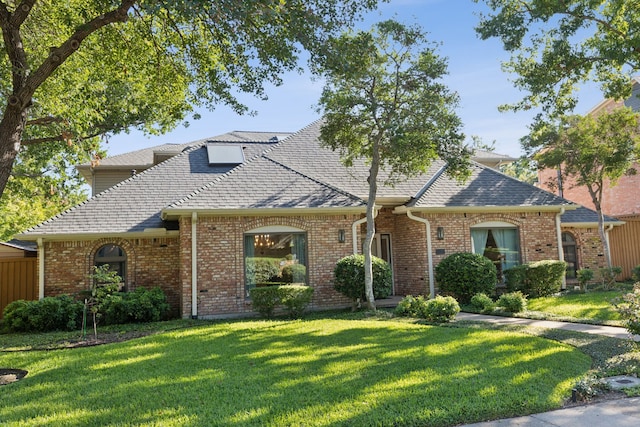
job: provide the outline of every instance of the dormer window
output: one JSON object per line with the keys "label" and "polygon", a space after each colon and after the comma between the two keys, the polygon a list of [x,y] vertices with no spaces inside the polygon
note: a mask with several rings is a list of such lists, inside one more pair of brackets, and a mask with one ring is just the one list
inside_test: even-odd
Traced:
{"label": "dormer window", "polygon": [[206,144],[209,166],[236,166],[243,163],[245,159],[242,146],[238,145],[226,145]]}

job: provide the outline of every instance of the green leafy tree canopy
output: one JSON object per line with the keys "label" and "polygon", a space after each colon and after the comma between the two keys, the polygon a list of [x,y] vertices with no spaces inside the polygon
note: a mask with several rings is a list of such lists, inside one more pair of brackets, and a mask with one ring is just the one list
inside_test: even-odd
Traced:
{"label": "green leafy tree canopy", "polygon": [[165,132],[187,117],[195,107],[213,108],[221,102],[241,113],[248,108],[236,100],[235,93],[246,92],[265,98],[264,81],[279,84],[283,71],[297,69],[299,53],[304,49],[315,55],[324,48],[327,37],[349,25],[365,10],[375,7],[378,0],[192,0],[170,1],[140,0],[52,0],[44,2],[22,0],[18,1],[0,1],[0,28],[2,32],[0,66],[0,98],[2,109],[0,124],[0,196],[4,190],[16,157],[23,147],[53,142],[50,150],[63,151],[71,144],[82,144],[84,151],[95,153],[96,136],[121,132],[134,128],[150,133]]}
{"label": "green leafy tree canopy", "polygon": [[599,82],[606,97],[619,99],[628,97],[631,93],[630,75],[640,69],[640,13],[640,0],[474,0],[486,3],[493,13],[481,15],[479,24],[476,29],[482,39],[499,38],[503,43],[504,49],[512,54],[511,59],[503,65],[505,69],[518,75],[514,82],[516,87],[528,93],[521,101],[509,106],[503,106],[517,111],[540,107],[548,116],[557,116],[573,110],[577,102],[577,90],[581,84],[590,81]]}
{"label": "green leafy tree canopy", "polygon": [[437,55],[436,46],[428,42],[422,30],[416,26],[406,26],[391,19],[377,24],[371,31],[349,32],[333,40],[326,56],[318,64],[327,79],[319,103],[319,111],[325,115],[321,131],[321,139],[325,145],[340,152],[343,161],[348,166],[358,159],[364,159],[369,165],[369,194],[367,204],[367,233],[364,246],[365,264],[365,291],[369,308],[375,309],[372,278],[371,243],[375,233],[374,217],[379,169],[386,172],[385,183],[391,183],[424,172],[433,159],[442,158],[448,162],[447,173],[463,180],[468,174],[470,151],[464,144],[464,135],[460,132],[461,122],[455,111],[458,101],[457,94],[450,91],[441,81],[447,70],[446,61]]}

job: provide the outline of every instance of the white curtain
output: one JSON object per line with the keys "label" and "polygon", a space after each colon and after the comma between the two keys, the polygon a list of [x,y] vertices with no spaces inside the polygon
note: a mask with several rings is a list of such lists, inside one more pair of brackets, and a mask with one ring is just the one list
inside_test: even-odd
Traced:
{"label": "white curtain", "polygon": [[513,267],[519,263],[519,253],[516,229],[501,229],[492,229],[492,234],[499,248],[501,255],[503,255],[502,266],[503,271]]}
{"label": "white curtain", "polygon": [[471,233],[473,248],[473,252],[477,254],[483,255],[485,250],[488,237],[489,229],[471,229]]}

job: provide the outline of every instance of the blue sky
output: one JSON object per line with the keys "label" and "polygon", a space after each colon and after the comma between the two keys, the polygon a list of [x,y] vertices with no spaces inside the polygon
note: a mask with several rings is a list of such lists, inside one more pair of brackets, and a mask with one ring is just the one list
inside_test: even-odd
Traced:
{"label": "blue sky", "polygon": [[[431,41],[441,43],[439,54],[448,58],[450,72],[444,81],[451,90],[458,92],[461,101],[458,113],[464,123],[464,132],[467,136],[476,135],[486,142],[496,141],[496,151],[516,157],[522,154],[519,139],[526,134],[534,112],[518,113],[508,112],[502,113],[497,110],[498,105],[518,101],[522,97],[509,81],[514,77],[501,71],[501,62],[509,58],[498,40],[481,41],[473,30],[478,22],[478,13],[487,10],[483,3],[478,4],[470,0],[392,0],[379,6],[378,11],[368,14],[359,27],[367,29],[375,22],[390,18],[394,18],[409,24],[417,23],[426,31]],[[137,132],[113,136],[106,146],[109,156],[165,143],[182,143],[218,135],[235,130],[280,131],[297,131],[320,117],[314,108],[322,88],[322,82],[312,81],[309,74],[288,73],[284,75],[284,84],[278,87],[267,86],[268,101],[264,101],[248,96],[239,97],[244,103],[257,112],[256,116],[238,115],[228,108],[221,105],[213,111],[200,111],[202,118],[196,121],[190,119],[190,127],[180,125],[173,131],[164,135],[149,137]],[[583,90],[580,94],[580,101],[576,113],[585,113],[603,99],[598,90]]]}

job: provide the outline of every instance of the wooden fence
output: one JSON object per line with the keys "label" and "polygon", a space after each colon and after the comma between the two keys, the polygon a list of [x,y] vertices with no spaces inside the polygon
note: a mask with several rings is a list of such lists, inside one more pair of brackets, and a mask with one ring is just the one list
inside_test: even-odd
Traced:
{"label": "wooden fence", "polygon": [[623,271],[620,277],[624,279],[631,277],[632,269],[640,264],[640,220],[634,219],[622,218],[626,222],[624,225],[614,227],[610,232],[609,236],[612,264],[615,266],[621,266]]}
{"label": "wooden fence", "polygon": [[34,300],[38,298],[37,258],[15,258],[11,259],[0,259],[0,319],[5,307],[11,302],[22,299],[29,300]]}

